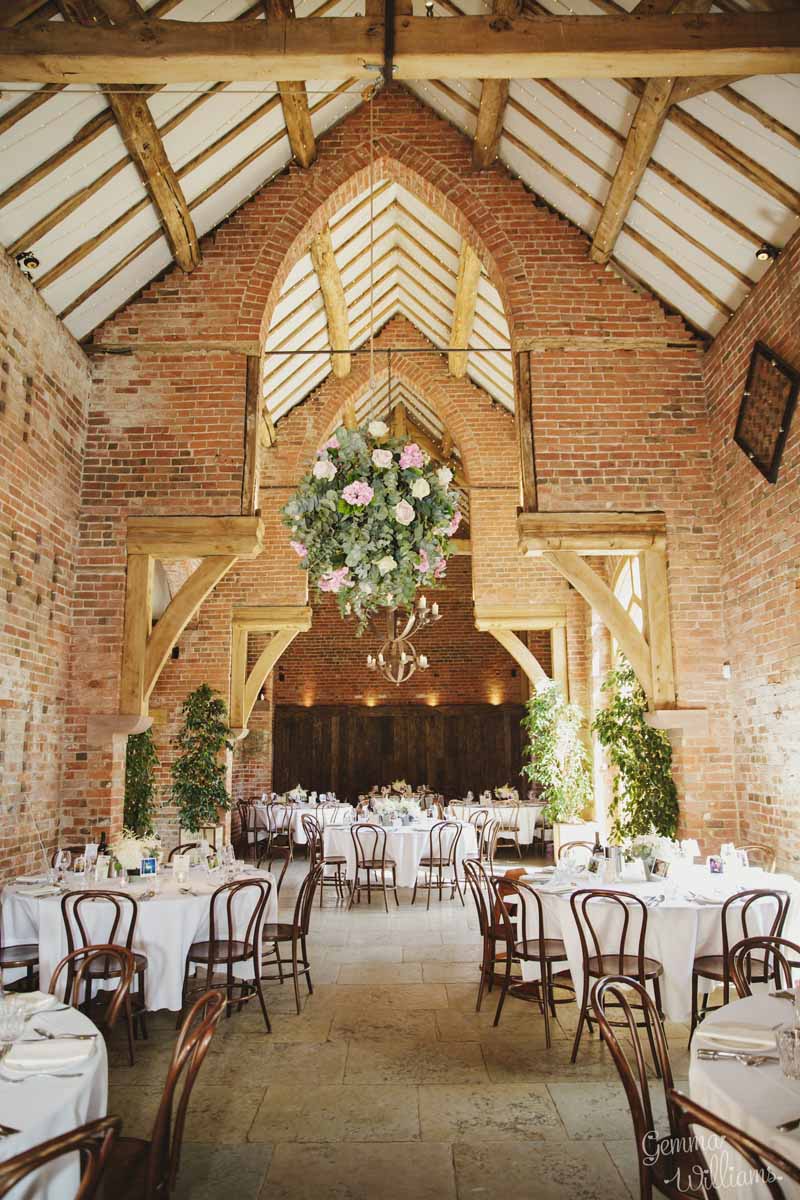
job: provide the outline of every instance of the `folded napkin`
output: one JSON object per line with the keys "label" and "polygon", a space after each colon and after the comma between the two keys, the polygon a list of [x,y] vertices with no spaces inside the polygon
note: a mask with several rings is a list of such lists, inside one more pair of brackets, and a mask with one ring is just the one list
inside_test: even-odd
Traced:
{"label": "folded napkin", "polygon": [[43,884],[39,885],[33,885],[25,886],[24,891],[25,896],[37,898],[53,896],[61,894],[61,888],[55,884]]}
{"label": "folded napkin", "polygon": [[26,1017],[56,1006],[60,1007],[60,1001],[53,995],[40,991],[34,991],[26,993],[14,993],[14,1000],[22,1007],[26,1010]]}
{"label": "folded napkin", "polygon": [[48,1040],[42,1039],[41,1041],[19,1042],[15,1044],[3,1060],[3,1068],[21,1072],[52,1071],[80,1063],[94,1051],[94,1041]]}
{"label": "folded napkin", "polygon": [[695,1043],[709,1049],[730,1049],[744,1052],[775,1051],[776,1047],[775,1030],[763,1026],[744,1024],[725,1023],[706,1028],[701,1027],[695,1034]]}
{"label": "folded napkin", "polygon": [[24,875],[16,878],[14,882],[17,884],[25,886],[36,884],[47,883],[48,879],[47,875],[39,873],[40,874]]}

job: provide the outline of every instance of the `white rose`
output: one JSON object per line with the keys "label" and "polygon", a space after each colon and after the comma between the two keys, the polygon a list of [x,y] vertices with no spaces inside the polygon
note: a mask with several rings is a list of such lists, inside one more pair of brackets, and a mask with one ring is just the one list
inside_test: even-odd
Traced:
{"label": "white rose", "polygon": [[336,467],[332,461],[328,460],[319,460],[314,464],[313,471],[314,477],[318,479],[332,480],[335,476],[337,471]]}
{"label": "white rose", "polygon": [[382,577],[386,575],[397,567],[396,560],[391,556],[387,555],[378,561],[377,566]]}
{"label": "white rose", "polygon": [[442,466],[436,472],[438,480],[441,486],[446,489],[449,485],[453,477],[453,472],[447,466]]}
{"label": "white rose", "polygon": [[369,423],[368,430],[369,434],[374,438],[378,438],[385,437],[389,431],[389,427],[385,422],[378,420],[374,420]]}
{"label": "white rose", "polygon": [[361,593],[365,595],[369,595],[373,593],[374,589],[372,583],[366,580],[365,580],[360,583],[359,587]]}
{"label": "white rose", "polygon": [[412,495],[418,499],[422,499],[428,496],[431,490],[428,481],[423,477],[418,477],[415,481],[412,487]]}
{"label": "white rose", "polygon": [[395,506],[394,511],[395,518],[401,525],[408,526],[415,520],[415,511],[412,505],[405,500],[402,500]]}
{"label": "white rose", "polygon": [[386,468],[392,465],[393,457],[392,451],[385,449],[377,449],[373,451],[371,458],[374,465],[379,468]]}

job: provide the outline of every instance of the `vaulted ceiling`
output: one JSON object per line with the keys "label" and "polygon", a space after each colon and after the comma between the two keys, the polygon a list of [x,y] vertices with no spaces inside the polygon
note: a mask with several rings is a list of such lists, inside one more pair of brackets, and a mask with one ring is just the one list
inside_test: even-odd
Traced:
{"label": "vaulted ceiling", "polygon": [[[590,253],[649,289],[700,331],[716,335],[770,264],[755,257],[760,244],[781,248],[800,224],[800,75],[765,75],[742,78],[439,80],[407,81],[422,100],[473,138],[479,166],[498,157],[537,194],[590,235]],[[0,241],[14,254],[30,249],[39,261],[34,284],[75,335],[83,338],[174,259],[189,270],[199,256],[198,240],[291,161],[312,162],[317,137],[362,101],[363,79],[298,83],[206,81],[121,90],[84,83],[8,84],[0,97]],[[390,316],[401,312],[437,346],[469,346],[467,361],[450,360],[507,408],[514,406],[508,331],[499,297],[455,232],[399,185],[378,180],[374,189],[346,206],[287,279],[268,336],[263,389],[272,420],[277,420],[338,366],[330,348],[357,351]],[[291,16],[291,0],[159,0],[139,6],[130,0],[4,0],[1,19],[21,30],[64,20],[78,24],[123,24],[139,15],[199,23]],[[523,15],[625,13],[619,0],[524,0]],[[517,0],[433,0],[433,15],[444,20],[461,13],[518,16]],[[349,17],[363,12],[362,0],[296,0],[295,16]],[[704,0],[641,0],[639,12],[708,11]],[[717,0],[711,12],[737,13],[776,8],[783,0]],[[302,366],[279,351],[305,350]],[[425,0],[414,0],[414,15],[425,15]]]}

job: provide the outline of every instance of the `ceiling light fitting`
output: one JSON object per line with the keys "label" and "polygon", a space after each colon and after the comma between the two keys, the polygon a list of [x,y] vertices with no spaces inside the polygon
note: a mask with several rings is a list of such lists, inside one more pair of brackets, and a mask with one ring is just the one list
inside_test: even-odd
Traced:
{"label": "ceiling light fitting", "polygon": [[390,682],[398,685],[408,680],[417,669],[426,670],[429,665],[427,655],[419,654],[409,638],[441,618],[437,602],[428,607],[426,595],[421,595],[410,615],[398,609],[392,609],[387,614],[387,637],[377,655],[367,654],[366,666],[369,670],[380,673]]}
{"label": "ceiling light fitting", "polygon": [[755,256],[757,260],[762,262],[776,260],[779,254],[779,249],[768,243],[762,243],[755,252]]}

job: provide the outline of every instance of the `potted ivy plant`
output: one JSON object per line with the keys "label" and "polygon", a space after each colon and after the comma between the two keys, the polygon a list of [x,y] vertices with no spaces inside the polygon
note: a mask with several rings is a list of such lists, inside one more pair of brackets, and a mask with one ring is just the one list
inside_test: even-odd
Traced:
{"label": "potted ivy plant", "polygon": [[540,794],[545,801],[544,814],[553,823],[555,856],[557,860],[560,844],[593,836],[596,826],[585,819],[594,798],[587,750],[581,735],[585,720],[581,707],[567,701],[556,682],[540,689],[528,700],[522,724],[526,734],[525,762],[521,770],[525,776],[538,784]]}
{"label": "potted ivy plant", "polygon": [[634,840],[651,836],[674,839],[677,828],[679,806],[676,786],[671,773],[672,751],[668,735],[646,723],[647,703],[644,692],[627,660],[622,659],[604,680],[603,689],[609,696],[608,705],[595,716],[593,728],[614,769],[613,790],[609,813],[611,839],[618,844],[627,844]]}
{"label": "potted ivy plant", "polygon": [[155,770],[159,763],[151,728],[143,732],[129,737],[127,743],[123,826],[137,835],[152,835],[155,831],[156,797]]}
{"label": "potted ivy plant", "polygon": [[219,818],[231,809],[231,799],[226,786],[226,767],[222,753],[233,748],[225,701],[205,682],[187,696],[181,707],[183,723],[177,739],[179,753],[172,766],[172,796],[179,813],[182,841],[184,831],[195,840],[200,837],[217,846],[225,830]]}

